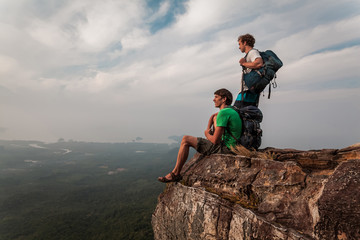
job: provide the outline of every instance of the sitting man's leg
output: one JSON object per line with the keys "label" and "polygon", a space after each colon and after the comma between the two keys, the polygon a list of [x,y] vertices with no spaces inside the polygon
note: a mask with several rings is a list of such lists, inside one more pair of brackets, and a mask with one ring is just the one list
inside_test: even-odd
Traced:
{"label": "sitting man's leg", "polygon": [[180,174],[181,170],[187,159],[189,154],[189,148],[192,147],[196,149],[197,145],[198,142],[197,137],[189,136],[184,136],[181,143],[177,158],[176,164],[173,170],[168,174],[164,177],[159,177],[158,180],[162,182],[166,182],[179,181],[181,178]]}
{"label": "sitting man's leg", "polygon": [[203,138],[199,138],[191,136],[184,136],[182,140],[178,154],[177,160],[176,164],[174,168],[170,173],[163,177],[159,177],[158,180],[162,182],[171,182],[180,181],[182,177],[181,178],[180,172],[188,157],[189,153],[189,148],[192,147],[199,153],[205,155],[209,155],[217,153],[220,154],[235,154],[223,144],[213,144],[208,140]]}
{"label": "sitting man's leg", "polygon": [[197,137],[189,136],[185,135],[187,136],[183,136],[183,137],[178,154],[177,159],[177,161],[175,167],[172,172],[176,175],[179,175],[183,166],[185,163],[188,157],[189,153],[189,148],[192,147],[196,149],[197,145],[198,142]]}

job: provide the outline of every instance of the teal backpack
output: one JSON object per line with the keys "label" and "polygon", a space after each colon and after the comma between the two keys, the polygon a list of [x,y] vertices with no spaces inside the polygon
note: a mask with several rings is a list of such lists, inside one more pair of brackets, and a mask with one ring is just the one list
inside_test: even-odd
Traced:
{"label": "teal backpack", "polygon": [[[263,67],[257,70],[253,70],[249,73],[244,74],[243,76],[246,86],[248,86],[249,90],[253,92],[258,94],[262,92],[269,83],[274,79],[274,81],[272,84],[274,88],[277,86],[275,79],[276,79],[276,73],[283,65],[282,61],[279,58],[272,50],[267,50],[263,52],[259,51],[264,63]],[[270,98],[271,90],[271,85],[269,85],[269,91],[268,98]]]}

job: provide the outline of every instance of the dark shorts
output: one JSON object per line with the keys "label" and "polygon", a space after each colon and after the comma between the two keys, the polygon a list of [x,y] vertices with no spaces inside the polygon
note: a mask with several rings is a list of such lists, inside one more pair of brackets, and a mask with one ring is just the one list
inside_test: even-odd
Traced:
{"label": "dark shorts", "polygon": [[227,146],[221,143],[219,144],[214,144],[208,140],[203,138],[198,137],[197,140],[198,141],[196,149],[197,151],[198,152],[205,155],[218,154],[234,154],[230,149],[226,147]]}

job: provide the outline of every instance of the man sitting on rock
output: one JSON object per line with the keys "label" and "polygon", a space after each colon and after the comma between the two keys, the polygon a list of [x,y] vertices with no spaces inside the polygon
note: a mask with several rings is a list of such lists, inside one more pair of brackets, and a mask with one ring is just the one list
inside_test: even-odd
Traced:
{"label": "man sitting on rock", "polygon": [[177,158],[177,161],[174,169],[170,173],[163,177],[159,177],[158,180],[165,183],[170,182],[180,181],[181,177],[180,172],[188,157],[189,153],[189,148],[192,147],[198,152],[205,155],[216,154],[214,153],[223,154],[233,154],[231,148],[236,146],[236,139],[240,139],[242,128],[242,121],[238,113],[232,108],[227,107],[231,105],[233,98],[231,92],[226,89],[219,89],[213,94],[215,95],[213,101],[216,107],[220,109],[219,112],[212,115],[209,120],[207,128],[205,131],[205,135],[207,139],[191,136],[183,136]]}

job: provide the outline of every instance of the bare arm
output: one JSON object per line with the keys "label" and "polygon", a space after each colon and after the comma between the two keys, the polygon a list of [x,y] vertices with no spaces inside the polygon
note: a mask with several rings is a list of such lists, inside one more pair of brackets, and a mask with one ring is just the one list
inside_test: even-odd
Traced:
{"label": "bare arm", "polygon": [[223,127],[215,127],[215,131],[213,135],[210,134],[210,130],[209,129],[205,130],[205,134],[206,138],[214,144],[216,144],[220,143],[221,139],[222,136],[225,130],[225,128]]}
{"label": "bare arm", "polygon": [[207,129],[207,130],[211,129],[211,128],[213,125],[215,129],[216,123],[216,117],[218,113],[214,113],[216,114],[212,114],[208,122]]}
{"label": "bare arm", "polygon": [[255,61],[251,62],[246,62],[244,58],[241,58],[239,62],[241,66],[242,66],[252,69],[258,69],[262,67],[263,65],[263,61],[261,57],[257,58],[256,57]]}

